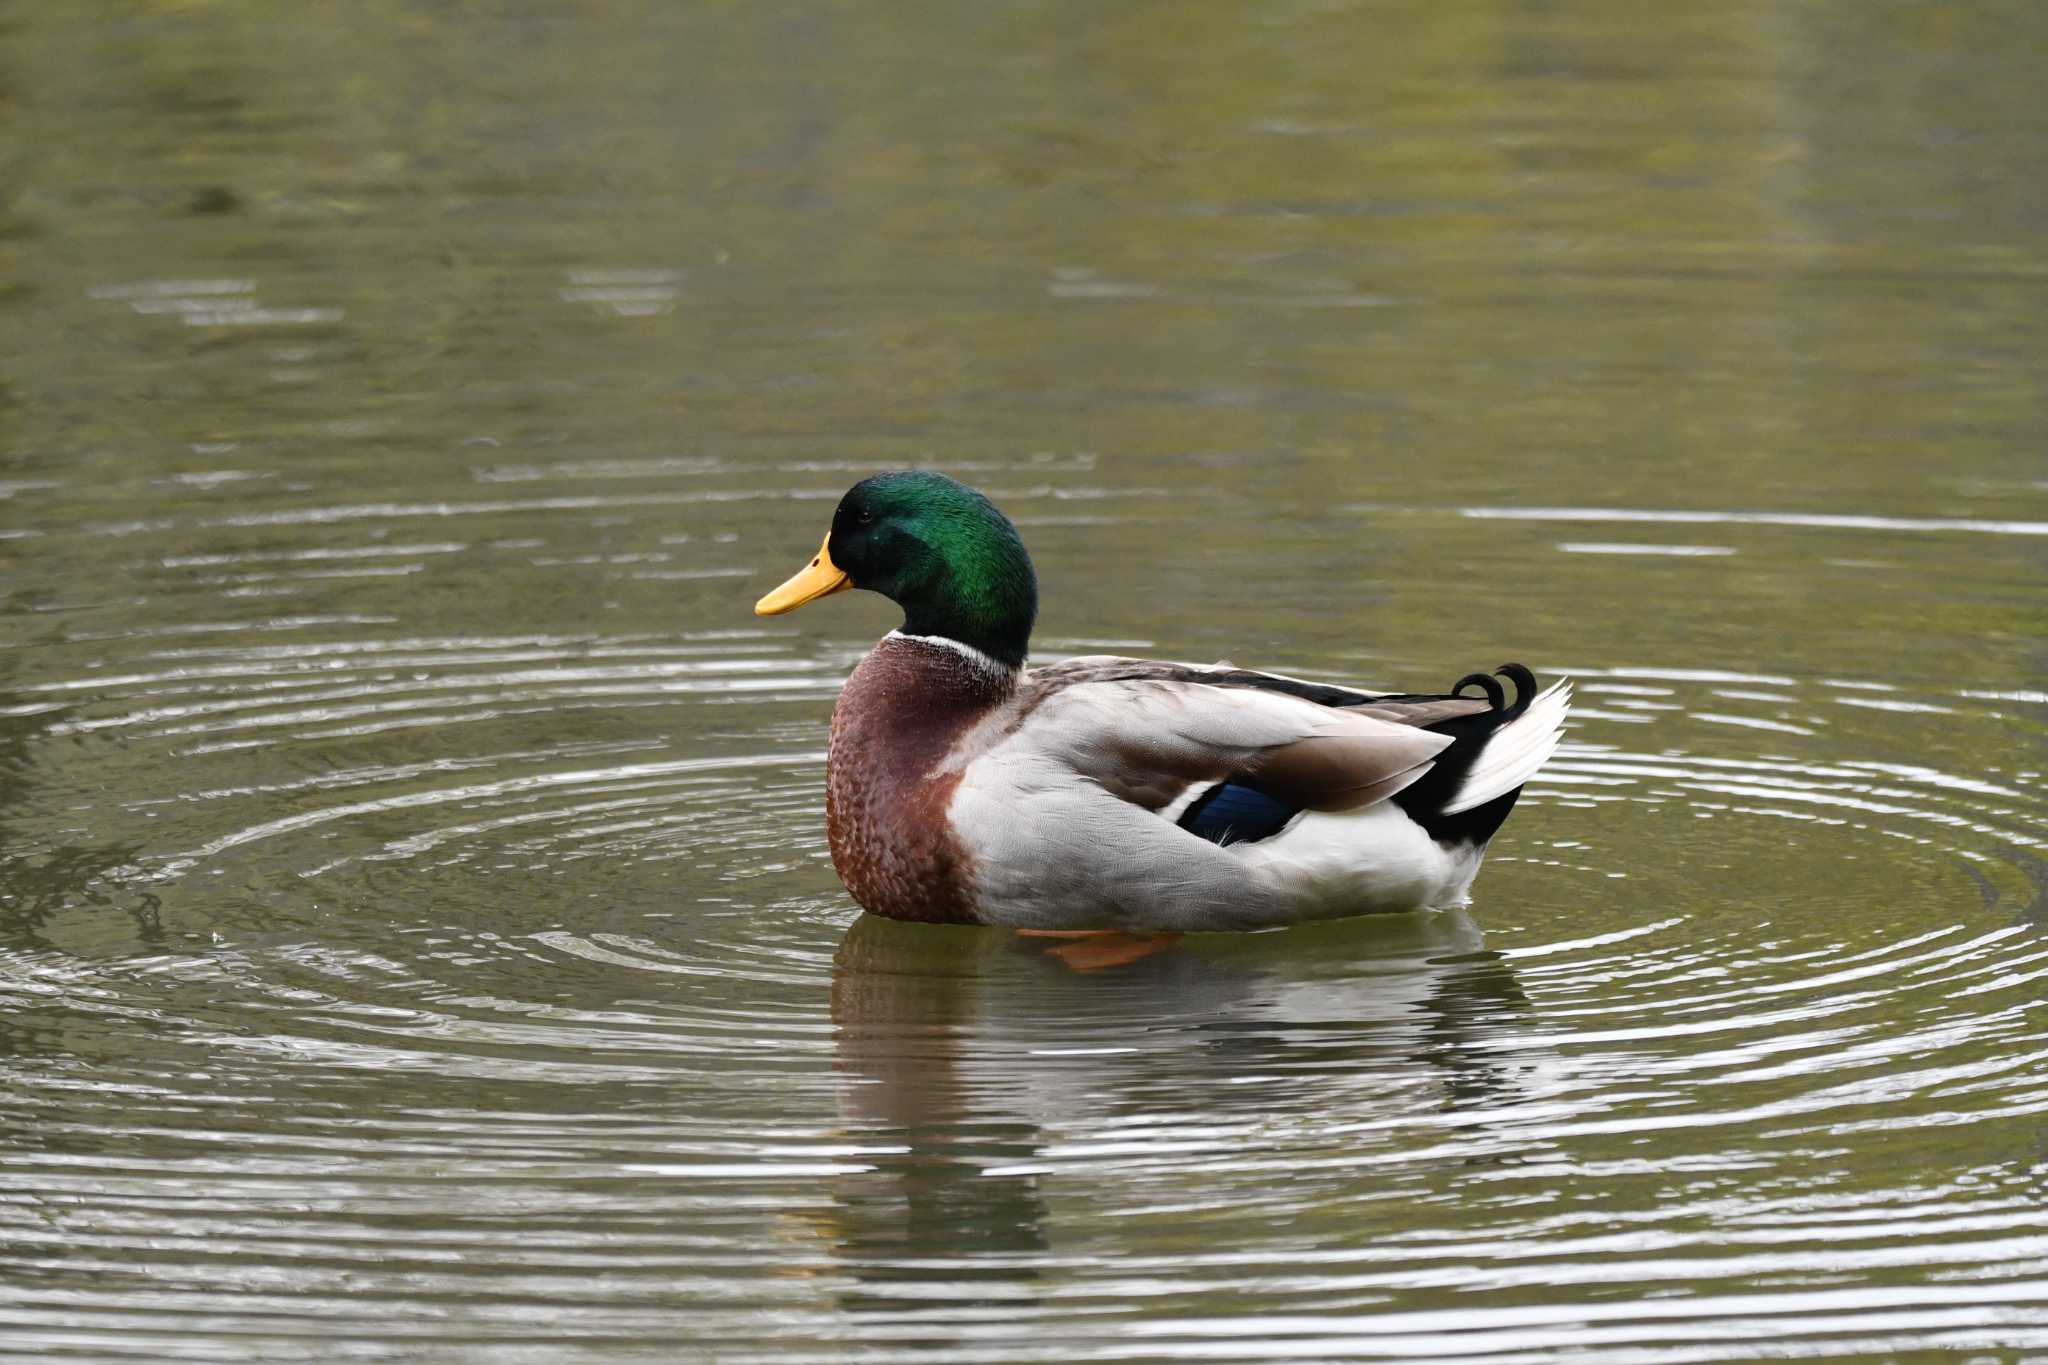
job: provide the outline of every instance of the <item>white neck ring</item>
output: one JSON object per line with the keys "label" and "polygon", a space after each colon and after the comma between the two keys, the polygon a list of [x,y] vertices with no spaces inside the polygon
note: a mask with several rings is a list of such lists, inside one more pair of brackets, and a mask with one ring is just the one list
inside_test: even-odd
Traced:
{"label": "white neck ring", "polygon": [[912,634],[892,629],[884,639],[899,639],[934,646],[951,651],[964,658],[980,670],[1006,676],[1019,672],[982,651],[959,641],[943,636]]}

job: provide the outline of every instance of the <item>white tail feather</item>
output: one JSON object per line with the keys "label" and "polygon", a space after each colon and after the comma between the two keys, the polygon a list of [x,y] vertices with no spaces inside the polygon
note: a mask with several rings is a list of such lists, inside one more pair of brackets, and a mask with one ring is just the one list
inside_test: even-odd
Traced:
{"label": "white tail feather", "polygon": [[1453,798],[1442,808],[1445,815],[1467,811],[1516,789],[1532,778],[1558,746],[1571,698],[1570,680],[1563,679],[1541,692],[1517,718],[1492,732]]}

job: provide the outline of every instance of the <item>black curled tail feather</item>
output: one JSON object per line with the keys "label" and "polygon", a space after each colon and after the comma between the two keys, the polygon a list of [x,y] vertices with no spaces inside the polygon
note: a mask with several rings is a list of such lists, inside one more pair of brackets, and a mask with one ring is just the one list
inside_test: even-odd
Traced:
{"label": "black curled tail feather", "polygon": [[[1512,720],[1525,711],[1536,692],[1536,680],[1532,671],[1523,664],[1510,662],[1502,665],[1492,675],[1476,672],[1461,677],[1451,690],[1451,696],[1462,696],[1468,686],[1476,686],[1483,692],[1492,710],[1504,712],[1502,721]],[[1507,702],[1504,690],[1494,677],[1506,678],[1515,687],[1515,698],[1511,705]]]}
{"label": "black curled tail feather", "polygon": [[1516,693],[1514,702],[1507,709],[1506,720],[1511,720],[1521,715],[1527,708],[1537,693],[1537,681],[1532,671],[1523,664],[1511,662],[1502,664],[1496,671],[1496,675],[1505,678],[1514,685]]}
{"label": "black curled tail feather", "polygon": [[1491,674],[1476,672],[1466,675],[1458,680],[1451,690],[1451,696],[1462,696],[1468,686],[1476,686],[1481,689],[1493,710],[1503,710],[1506,704],[1504,690]]}

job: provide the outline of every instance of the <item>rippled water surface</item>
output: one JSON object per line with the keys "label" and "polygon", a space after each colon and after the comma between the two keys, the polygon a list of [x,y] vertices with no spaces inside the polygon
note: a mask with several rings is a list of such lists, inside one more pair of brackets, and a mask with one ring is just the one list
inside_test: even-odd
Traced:
{"label": "rippled water surface", "polygon": [[[2043,11],[2029,6],[1214,4],[1078,7],[134,4],[0,8],[0,320],[0,1200],[0,1358],[120,1361],[1078,1360],[2048,1358],[2048,180]],[[1046,941],[862,920],[832,876],[821,829],[824,727],[840,678],[892,616],[865,596],[764,623],[749,605],[809,553],[846,483],[915,462],[985,486],[1024,527],[1044,582],[1039,653],[1156,652],[1416,689],[1512,658],[1580,680],[1574,728],[1495,845],[1470,910],[1187,940],[1094,970]]]}

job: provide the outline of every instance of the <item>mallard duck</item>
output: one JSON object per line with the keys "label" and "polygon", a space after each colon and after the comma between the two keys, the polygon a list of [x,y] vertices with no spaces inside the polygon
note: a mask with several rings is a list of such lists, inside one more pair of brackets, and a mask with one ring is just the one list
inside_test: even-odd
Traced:
{"label": "mallard duck", "polygon": [[863,657],[840,694],[831,719],[826,806],[831,858],[849,893],[868,911],[891,918],[1047,930],[1244,930],[1371,912],[1463,905],[1487,843],[1558,742],[1570,695],[1563,680],[1538,693],[1530,670],[1516,663],[1464,678],[1443,695],[1385,695],[1237,668],[1090,655],[1028,670],[1025,656],[1038,605],[1035,572],[1016,528],[983,494],[937,472],[903,470],[862,479],[841,498],[818,554],[755,607],[772,616],[849,588],[879,592],[902,608],[905,620]]}

